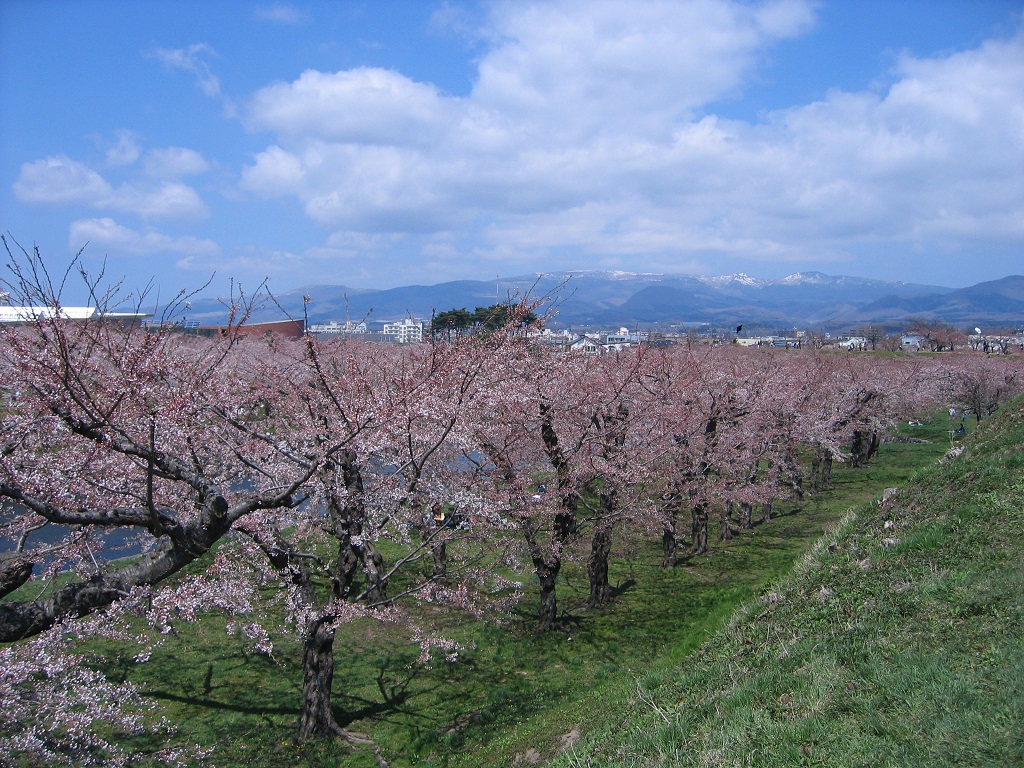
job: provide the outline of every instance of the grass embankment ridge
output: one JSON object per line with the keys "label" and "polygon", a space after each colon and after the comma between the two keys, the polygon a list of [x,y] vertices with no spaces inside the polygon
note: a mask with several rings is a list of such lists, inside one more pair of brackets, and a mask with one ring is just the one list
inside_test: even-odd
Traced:
{"label": "grass embankment ridge", "polygon": [[648,766],[997,766],[1024,765],[1024,509],[1024,400],[1019,399],[979,427],[960,454],[924,472],[885,504],[864,506],[849,515],[797,564],[792,573],[734,614],[727,628],[682,662],[659,666],[640,678],[628,711],[620,720],[590,734],[548,766]]}

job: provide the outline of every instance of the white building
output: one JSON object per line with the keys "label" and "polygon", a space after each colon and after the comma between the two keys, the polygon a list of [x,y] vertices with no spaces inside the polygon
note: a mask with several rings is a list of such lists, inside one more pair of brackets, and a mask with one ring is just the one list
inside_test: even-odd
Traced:
{"label": "white building", "polygon": [[361,335],[367,333],[367,324],[364,322],[355,323],[348,321],[341,323],[336,320],[332,320],[327,323],[321,324],[314,324],[309,327],[308,332],[315,335],[331,336],[342,335],[346,336],[353,335]]}
{"label": "white building", "polygon": [[585,335],[572,343],[570,347],[571,351],[585,354],[596,355],[602,354],[606,351],[598,339],[593,338],[589,335]]}
{"label": "white building", "polygon": [[383,335],[386,337],[392,337],[395,342],[400,343],[418,343],[423,341],[424,329],[424,324],[410,318],[406,318],[401,321],[384,324]]}
{"label": "white building", "polygon": [[620,349],[627,346],[637,345],[647,341],[649,334],[646,332],[632,332],[621,326],[617,333],[613,333],[607,334],[604,342],[606,346],[613,347]]}
{"label": "white building", "polygon": [[67,320],[82,321],[101,317],[105,319],[126,320],[138,320],[150,316],[149,313],[128,313],[110,312],[98,313],[95,307],[60,307],[59,312],[52,306],[13,306],[0,304],[0,323],[24,323],[50,319],[58,316]]}

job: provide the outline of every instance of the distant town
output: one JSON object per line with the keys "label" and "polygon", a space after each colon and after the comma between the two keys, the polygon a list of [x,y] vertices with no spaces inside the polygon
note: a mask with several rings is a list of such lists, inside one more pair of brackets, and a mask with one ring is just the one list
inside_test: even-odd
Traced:
{"label": "distant town", "polygon": [[[991,354],[1007,354],[1014,351],[1024,351],[1024,329],[994,329],[989,333],[978,327],[966,331],[938,321],[916,320],[908,323],[904,332],[893,332],[880,325],[865,325],[852,329],[846,334],[794,329],[769,334],[745,332],[742,324],[726,332],[707,323],[695,322],[689,327],[672,331],[619,328],[578,332],[568,329],[552,329],[537,323],[528,324],[522,332],[534,342],[569,352],[599,355],[641,345],[663,346],[676,344],[699,345],[733,344],[748,347],[835,349],[854,351],[875,351],[944,352],[966,348]],[[429,340],[493,330],[504,323],[508,306],[497,304],[469,313],[466,309],[446,311],[428,321],[412,317],[388,321],[331,321],[310,324],[294,319],[246,323],[231,330],[246,337],[275,334],[288,338],[299,338],[308,335],[324,339],[354,337],[367,342],[398,344],[418,344]],[[0,324],[24,323],[59,315],[70,321],[84,321],[98,318],[154,325],[151,314],[126,312],[99,312],[95,307],[72,307],[12,306],[5,295],[0,294]],[[184,332],[210,334],[226,332],[226,327],[185,320],[176,325]]]}
{"label": "distant town", "polygon": [[[943,323],[918,321],[909,324],[905,333],[887,333],[882,327],[869,326],[853,329],[847,335],[796,329],[778,334],[759,334],[745,333],[742,325],[727,333],[708,324],[696,324],[691,328],[675,332],[623,328],[578,332],[540,327],[528,327],[524,332],[533,342],[558,348],[563,351],[599,355],[641,345],[699,344],[704,345],[736,344],[744,347],[805,348],[831,348],[855,351],[950,351],[967,348],[993,354],[1002,354],[1024,350],[1024,332],[999,330],[987,334],[978,328],[965,332]],[[440,324],[409,317],[401,320],[374,323],[370,322],[332,321],[303,326],[292,321],[277,323],[255,323],[247,326],[246,333],[286,332],[295,338],[305,333],[321,338],[356,337],[370,342],[414,344],[445,336],[446,328]],[[470,326],[459,333],[474,333],[480,329]]]}

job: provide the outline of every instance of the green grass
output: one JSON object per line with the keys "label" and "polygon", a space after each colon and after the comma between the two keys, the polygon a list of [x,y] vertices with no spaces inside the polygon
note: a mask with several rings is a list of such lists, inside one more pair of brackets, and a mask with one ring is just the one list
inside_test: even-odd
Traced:
{"label": "green grass", "polygon": [[1024,461],[1024,401],[1018,401],[972,436],[962,457],[923,473],[887,507],[867,506],[850,515],[761,600],[747,604],[734,615],[726,629],[682,663],[663,663],[645,677],[618,722],[595,731],[550,765],[559,766],[915,766],[1001,766],[1024,765],[1024,559],[1024,485],[1019,468]]}
{"label": "green grass", "polygon": [[[583,563],[568,563],[558,589],[567,632],[534,636],[535,591],[527,577],[527,596],[506,625],[487,624],[454,614],[423,614],[423,623],[464,644],[458,663],[415,664],[418,651],[402,628],[364,621],[341,628],[336,643],[335,707],[341,724],[370,735],[391,766],[459,767],[524,765],[553,760],[563,765],[642,765],[713,764],[727,765],[824,764],[833,718],[851,730],[870,718],[876,731],[897,727],[885,713],[901,707],[941,714],[955,692],[977,685],[972,675],[990,675],[988,663],[947,675],[938,665],[923,665],[917,674],[931,682],[927,694],[907,684],[903,694],[875,653],[886,647],[891,658],[900,656],[880,629],[850,652],[820,653],[800,645],[803,630],[812,627],[843,636],[839,627],[906,615],[906,601],[889,606],[889,587],[845,593],[844,582],[833,579],[799,587],[775,587],[781,598],[767,606],[756,600],[766,586],[780,580],[815,542],[852,509],[878,498],[885,487],[902,485],[949,449],[948,425],[938,418],[931,425],[903,430],[931,442],[883,444],[879,459],[863,470],[836,465],[833,488],[803,502],[777,502],[776,517],[729,542],[713,541],[709,555],[682,560],[674,570],[660,569],[660,542],[650,535],[614,559],[611,580],[617,597],[607,610],[586,611],[587,584]],[[170,638],[145,665],[132,662],[136,648],[105,647],[104,671],[113,678],[139,681],[178,727],[178,738],[214,747],[217,766],[378,766],[374,751],[330,742],[294,743],[301,687],[301,651],[284,629],[275,633],[275,658],[249,653],[243,640],[225,635],[223,621],[213,617]],[[874,538],[817,553],[819,560],[840,564],[849,579],[861,576],[864,557],[876,572],[882,563],[938,551],[961,533],[939,518],[917,532],[899,530],[899,543],[883,549]],[[908,584],[940,593],[955,586],[926,568],[900,575]],[[1011,648],[983,646],[993,665],[1011,663]],[[803,560],[799,570],[809,579],[825,572],[818,560]],[[800,604],[815,609],[793,625],[782,620]],[[989,604],[980,583],[971,593],[981,616]],[[779,665],[761,673],[753,662],[765,656]],[[862,518],[852,518],[842,535],[853,537]],[[993,600],[1007,578],[987,582]],[[853,679],[865,698],[847,695]],[[873,749],[878,735],[864,742],[864,750]],[[904,756],[895,753],[888,764],[899,765]]]}

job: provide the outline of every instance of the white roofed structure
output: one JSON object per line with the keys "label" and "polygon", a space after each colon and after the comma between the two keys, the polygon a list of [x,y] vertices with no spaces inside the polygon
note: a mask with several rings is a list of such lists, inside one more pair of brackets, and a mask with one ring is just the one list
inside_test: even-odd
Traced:
{"label": "white roofed structure", "polygon": [[84,321],[97,317],[119,320],[139,320],[150,315],[146,313],[126,312],[107,312],[99,313],[95,307],[16,306],[0,304],[0,323],[20,323],[31,322],[42,319],[50,319],[58,316],[70,320]]}

